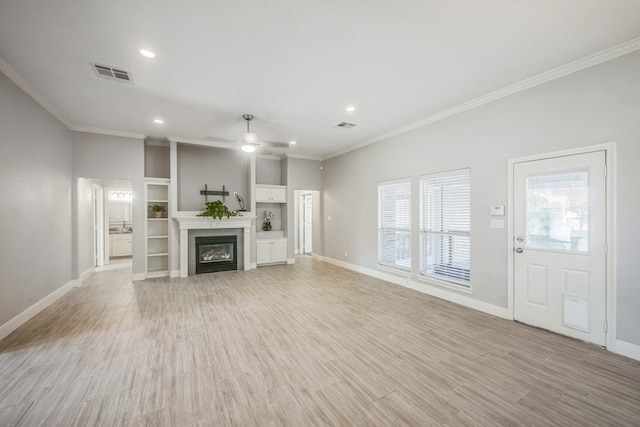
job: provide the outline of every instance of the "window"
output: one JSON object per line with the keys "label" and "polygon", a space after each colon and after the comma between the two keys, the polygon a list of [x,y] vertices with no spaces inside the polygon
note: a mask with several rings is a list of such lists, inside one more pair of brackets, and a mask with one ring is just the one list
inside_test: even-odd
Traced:
{"label": "window", "polygon": [[382,182],[378,187],[378,261],[381,265],[410,270],[411,266],[411,184],[409,180]]}
{"label": "window", "polygon": [[470,286],[470,187],[469,170],[463,170],[440,174],[420,176],[420,274],[467,286]]}

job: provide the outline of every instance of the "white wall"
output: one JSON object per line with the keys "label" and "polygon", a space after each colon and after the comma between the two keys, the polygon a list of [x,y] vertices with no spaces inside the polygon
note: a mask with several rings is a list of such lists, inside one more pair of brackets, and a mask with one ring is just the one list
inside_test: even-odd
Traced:
{"label": "white wall", "polygon": [[[144,145],[143,140],[139,139],[78,132],[74,132],[73,165],[75,179],[84,178],[127,180],[132,181],[133,203],[133,274],[143,274],[145,265],[144,254],[144,227],[146,211],[146,205],[144,201]],[[79,262],[80,256],[79,249],[91,247],[93,237],[79,232],[77,226],[73,236],[79,242],[74,253],[74,262],[73,269],[75,279],[83,272]],[[73,209],[78,210],[78,200],[76,196]],[[74,189],[75,196],[78,189]]]}
{"label": "white wall", "polygon": [[72,205],[71,201],[72,185],[72,133],[2,73],[0,73],[0,325],[4,324],[26,309],[72,280]]}
{"label": "white wall", "polygon": [[[640,148],[640,53],[636,52],[440,121],[373,145],[324,161],[324,256],[375,270],[377,262],[377,182],[410,176],[416,186],[418,175],[470,167],[472,194],[472,298],[502,307],[507,307],[507,229],[489,229],[489,205],[507,205],[507,167],[509,159],[535,154],[616,141],[617,145],[617,248],[617,338],[640,346],[640,254],[638,214],[640,210],[639,170]],[[326,220],[328,215],[332,216],[331,223]],[[350,257],[343,256],[346,249]]]}

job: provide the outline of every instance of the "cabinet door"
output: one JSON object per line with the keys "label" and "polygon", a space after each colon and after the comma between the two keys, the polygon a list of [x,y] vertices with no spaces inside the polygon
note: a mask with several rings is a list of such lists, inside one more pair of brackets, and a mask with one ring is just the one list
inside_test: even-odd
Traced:
{"label": "cabinet door", "polygon": [[271,194],[271,190],[268,188],[256,186],[256,202],[270,202]]}
{"label": "cabinet door", "polygon": [[286,189],[284,188],[272,188],[271,191],[271,201],[277,203],[286,203]]}
{"label": "cabinet door", "polygon": [[263,264],[271,262],[271,240],[257,240],[257,258],[256,260],[257,264]]}
{"label": "cabinet door", "polygon": [[113,241],[113,252],[110,254],[113,256],[129,256],[132,254],[131,245],[131,239],[120,239]]}
{"label": "cabinet door", "polygon": [[280,239],[272,241],[271,252],[271,262],[279,262],[287,260],[287,239]]}

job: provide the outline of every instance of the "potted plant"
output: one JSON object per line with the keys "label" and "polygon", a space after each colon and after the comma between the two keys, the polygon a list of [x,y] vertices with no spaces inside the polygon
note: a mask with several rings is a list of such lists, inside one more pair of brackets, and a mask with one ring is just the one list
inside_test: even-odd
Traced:
{"label": "potted plant", "polygon": [[151,208],[154,214],[154,217],[157,218],[163,218],[164,214],[165,211],[166,213],[166,207],[162,205],[154,204]]}
{"label": "potted plant", "polygon": [[263,228],[262,226],[263,231],[271,231],[272,227],[271,220],[272,219],[274,215],[272,211],[268,210],[267,210],[265,211],[264,212],[264,219]]}
{"label": "potted plant", "polygon": [[215,219],[220,219],[224,216],[228,218],[232,216],[238,216],[238,212],[230,211],[226,205],[224,205],[222,201],[218,200],[217,201],[204,203],[206,207],[204,212],[198,214],[196,215],[200,217],[207,216],[211,217]]}

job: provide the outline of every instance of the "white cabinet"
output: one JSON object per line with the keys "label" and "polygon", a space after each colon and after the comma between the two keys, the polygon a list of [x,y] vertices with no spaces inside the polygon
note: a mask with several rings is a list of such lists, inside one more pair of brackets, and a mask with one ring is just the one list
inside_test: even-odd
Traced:
{"label": "white cabinet", "polygon": [[[169,275],[169,224],[168,212],[170,212],[169,201],[169,189],[170,181],[167,179],[162,179],[148,178],[145,183],[145,189],[147,208],[147,217],[145,227],[145,276],[149,278],[167,276]],[[161,206],[165,210],[161,210],[157,206]]]}
{"label": "white cabinet", "polygon": [[261,203],[286,203],[287,199],[287,187],[279,185],[272,185],[256,184],[256,202]]}
{"label": "white cabinet", "polygon": [[109,246],[110,250],[109,255],[111,257],[132,256],[132,234],[128,233],[124,234],[109,234]]}
{"label": "white cabinet", "polygon": [[257,260],[256,258],[257,265],[287,262],[287,238],[277,238],[275,239],[258,239],[257,242]]}

